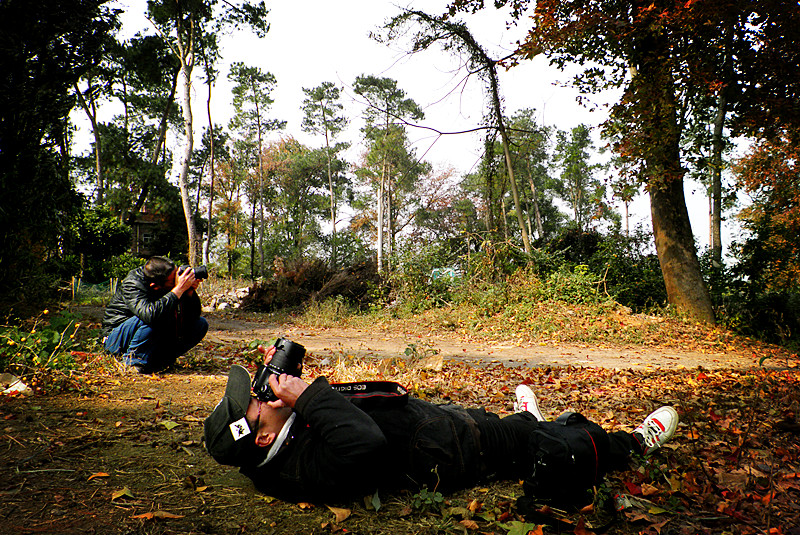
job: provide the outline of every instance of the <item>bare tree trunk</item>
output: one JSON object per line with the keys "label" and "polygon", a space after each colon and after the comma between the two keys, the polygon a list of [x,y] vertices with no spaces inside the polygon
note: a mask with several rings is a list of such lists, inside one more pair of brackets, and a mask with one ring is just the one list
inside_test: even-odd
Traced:
{"label": "bare tree trunk", "polygon": [[323,118],[325,122],[324,128],[326,152],[327,168],[330,202],[330,213],[332,230],[331,253],[331,268],[336,270],[337,264],[337,240],[336,225],[335,192],[332,177],[332,160],[330,151],[329,134],[326,118],[323,111]]}
{"label": "bare tree trunk", "polygon": [[379,273],[382,273],[384,269],[383,259],[384,251],[384,217],[386,169],[386,163],[384,159],[381,174],[377,203],[377,269]]}
{"label": "bare tree trunk", "polygon": [[264,276],[264,194],[264,190],[263,147],[262,130],[258,96],[256,89],[255,81],[251,79],[251,87],[253,94],[253,101],[255,105],[257,131],[258,147],[259,177],[259,190],[258,192],[259,206],[259,276]]}
{"label": "bare tree trunk", "polygon": [[625,220],[625,235],[629,237],[629,202],[626,200],[623,201],[625,214],[624,216]]}
{"label": "bare tree trunk", "polygon": [[91,79],[89,79],[89,86],[87,90],[90,96],[90,102],[87,102],[76,81],[74,87],[80,104],[90,121],[95,141],[95,151],[94,149],[95,159],[96,181],[97,186],[96,205],[101,206],[104,201],[104,182],[101,158],[101,137],[98,126],[97,119],[97,111],[95,99],[92,92]]}
{"label": "bare tree trunk", "polygon": [[[721,218],[722,204],[722,179],[724,140],[724,127],[727,110],[726,88],[723,86],[719,91],[717,111],[714,122],[712,136],[711,182],[710,246],[712,257],[712,262],[715,269],[722,268]],[[725,79],[730,79],[730,53],[731,25],[725,27],[725,40],[726,44],[724,69]]]}
{"label": "bare tree trunk", "polygon": [[491,98],[501,138],[509,180],[517,218],[521,233],[525,252],[530,255],[531,249],[529,236],[525,225],[517,186],[515,178],[509,148],[510,144],[504,123],[499,95],[498,80],[494,62],[487,66],[490,70],[490,78]]}
{"label": "bare tree trunk", "polygon": [[196,251],[196,233],[191,206],[188,187],[188,175],[193,147],[193,119],[191,107],[191,78],[193,58],[192,53],[192,40],[185,44],[179,37],[177,43],[183,79],[182,109],[184,117],[184,128],[186,139],[179,177],[179,184],[183,209],[187,226],[188,248],[188,255],[189,263],[194,266],[197,262],[198,257]]}
{"label": "bare tree trunk", "polygon": [[[209,79],[207,105],[207,112],[209,123],[210,155],[210,173],[209,196],[207,216],[207,231],[205,243],[203,250],[203,261],[206,265],[210,263],[210,252],[212,232],[212,221],[215,181],[215,135],[214,126],[211,113],[211,103],[213,79],[209,73]],[[206,68],[207,72],[211,72],[207,63]]]}
{"label": "bare tree trunk", "polygon": [[543,227],[542,223],[541,216],[537,195],[537,191],[530,167],[530,163],[529,161],[527,166],[528,172],[529,184],[531,189],[532,195],[532,203],[533,205],[537,232],[540,239],[543,238]]}

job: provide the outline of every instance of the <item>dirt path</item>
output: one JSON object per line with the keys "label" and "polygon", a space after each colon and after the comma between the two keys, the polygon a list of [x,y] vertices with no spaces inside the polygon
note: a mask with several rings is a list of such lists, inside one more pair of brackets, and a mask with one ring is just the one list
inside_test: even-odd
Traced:
{"label": "dirt path", "polygon": [[314,328],[264,324],[239,318],[211,316],[208,340],[229,343],[238,343],[249,340],[268,340],[280,336],[291,339],[304,345],[310,353],[320,356],[335,355],[373,356],[382,358],[402,356],[410,344],[437,350],[443,359],[459,359],[471,362],[501,362],[506,365],[545,366],[571,366],[617,368],[658,367],[672,369],[701,367],[709,369],[732,368],[748,368],[758,364],[758,356],[740,351],[712,352],[684,351],[670,348],[608,347],[586,344],[562,344],[522,345],[509,341],[479,343],[462,339],[451,333],[425,336],[409,332],[401,333],[349,328]]}

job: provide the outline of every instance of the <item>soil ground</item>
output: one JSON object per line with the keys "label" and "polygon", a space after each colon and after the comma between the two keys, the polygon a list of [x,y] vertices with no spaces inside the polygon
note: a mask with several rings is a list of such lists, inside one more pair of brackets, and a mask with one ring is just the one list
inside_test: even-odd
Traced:
{"label": "soil ground", "polygon": [[756,365],[759,357],[748,348],[735,348],[724,352],[716,351],[701,352],[671,347],[604,347],[586,344],[540,343],[523,345],[509,341],[478,342],[467,340],[448,332],[420,333],[418,329],[411,329],[404,332],[347,328],[334,328],[314,329],[306,326],[264,325],[252,320],[228,317],[212,320],[208,339],[222,343],[238,343],[249,340],[268,340],[281,336],[303,344],[309,352],[322,356],[347,354],[364,357],[388,358],[401,356],[410,344],[423,342],[432,350],[438,351],[444,359],[457,359],[470,363],[496,362],[511,366],[577,366],[611,368],[652,367],[675,368],[747,368]]}
{"label": "soil ground", "polygon": [[[506,533],[511,521],[521,522],[512,505],[522,491],[518,482],[498,483],[446,497],[447,515],[412,508],[413,495],[382,496],[378,512],[368,504],[339,504],[347,513],[320,505],[290,504],[257,493],[249,481],[232,468],[217,465],[203,450],[201,425],[221,396],[230,364],[253,361],[247,343],[283,336],[306,346],[310,373],[326,373],[337,356],[380,362],[403,356],[409,345],[425,347],[425,354],[440,359],[434,373],[458,385],[448,392],[416,386],[415,392],[467,404],[482,405],[501,414],[511,412],[513,385],[523,380],[537,381],[554,392],[551,414],[576,404],[595,419],[603,416],[589,407],[599,399],[598,411],[615,403],[613,391],[604,391],[608,383],[651,377],[722,371],[743,375],[755,369],[760,357],[748,346],[715,353],[658,347],[608,347],[538,344],[523,347],[509,342],[476,343],[447,332],[417,332],[406,324],[403,332],[346,328],[326,329],[261,323],[255,315],[210,313],[210,331],[203,344],[179,360],[177,369],[161,375],[140,376],[112,363],[100,353],[76,355],[84,369],[75,392],[26,396],[0,396],[0,534],[35,533],[158,534],[162,533]],[[576,395],[553,385],[553,370],[563,370],[561,378],[591,377],[594,385]],[[633,426],[649,406],[637,399],[637,410],[621,409],[622,426]],[[642,532],[642,528],[626,523],[613,526],[612,533]],[[732,529],[725,519],[712,524],[711,533]],[[99,320],[99,311],[83,310],[89,320]],[[679,404],[682,393],[670,392],[671,401]],[[685,521],[672,532],[686,533]]]}

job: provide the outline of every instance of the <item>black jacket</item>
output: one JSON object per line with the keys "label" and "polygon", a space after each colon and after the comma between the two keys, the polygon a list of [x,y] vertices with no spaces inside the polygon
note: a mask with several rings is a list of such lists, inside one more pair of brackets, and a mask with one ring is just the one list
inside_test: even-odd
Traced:
{"label": "black jacket", "polygon": [[201,306],[200,300],[196,292],[185,292],[180,299],[169,290],[164,289],[154,290],[150,285],[144,274],[144,268],[140,267],[130,271],[126,277],[120,282],[114,296],[106,307],[102,325],[104,337],[113,329],[134,315],[138,317],[146,324],[160,328],[179,329],[181,319],[195,319],[200,316]]}
{"label": "black jacket", "polygon": [[295,408],[298,415],[287,439],[275,457],[267,465],[244,467],[240,470],[252,480],[258,489],[269,495],[292,501],[339,501],[364,496],[378,489],[419,488],[425,485],[444,491],[476,484],[484,475],[479,436],[476,423],[463,408],[449,405],[437,405],[413,398],[403,398],[402,402],[388,406],[368,400],[352,402],[332,389],[325,378],[321,377],[312,383],[298,399]]}

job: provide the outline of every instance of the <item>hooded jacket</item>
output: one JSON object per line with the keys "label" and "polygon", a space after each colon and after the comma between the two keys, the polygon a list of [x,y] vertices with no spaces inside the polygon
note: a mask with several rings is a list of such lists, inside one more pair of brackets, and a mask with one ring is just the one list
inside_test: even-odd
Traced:
{"label": "hooded jacket", "polygon": [[348,399],[332,388],[324,377],[319,377],[298,398],[295,408],[297,416],[286,439],[273,459],[266,463],[255,461],[251,465],[242,467],[241,472],[252,480],[260,491],[282,499],[294,501],[341,501],[370,494],[379,488],[385,490],[428,487],[445,491],[475,484],[485,476],[481,457],[480,438],[476,423],[466,410],[458,406],[438,405],[406,397],[388,403],[373,399]]}

